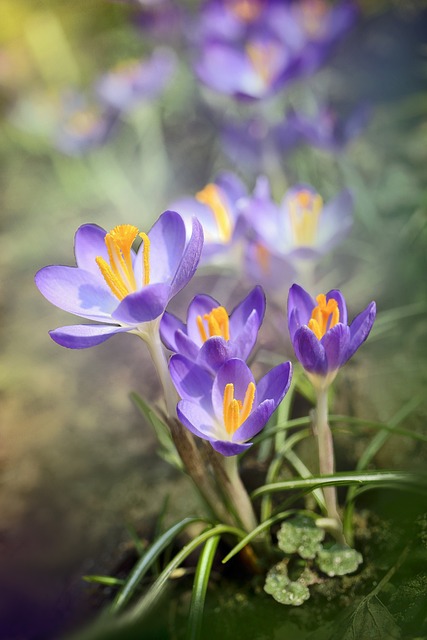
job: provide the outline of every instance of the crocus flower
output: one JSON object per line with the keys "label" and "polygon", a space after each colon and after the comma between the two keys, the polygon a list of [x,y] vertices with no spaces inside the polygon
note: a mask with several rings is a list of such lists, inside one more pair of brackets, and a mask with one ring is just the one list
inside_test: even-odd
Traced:
{"label": "crocus flower", "polygon": [[294,284],[290,289],[288,299],[288,324],[290,336],[296,355],[316,388],[327,388],[335,377],[339,369],[348,361],[369,335],[376,316],[376,304],[372,301],[348,326],[347,315],[347,309],[345,299],[339,290],[332,290],[325,294],[318,295],[315,300],[300,285]]}
{"label": "crocus flower", "polygon": [[[48,300],[61,309],[99,323],[67,326],[51,331],[50,335],[57,344],[70,348],[86,348],[102,343],[116,333],[131,332],[144,336],[146,324],[160,317],[170,299],[186,285],[196,270],[203,244],[203,232],[199,222],[194,219],[192,236],[187,244],[185,224],[177,212],[166,211],[158,219],[147,234],[139,232],[135,225],[119,225],[109,232],[94,224],[85,224],[77,230],[75,238],[75,252],[77,267],[63,266],[48,266],[40,270],[35,277],[36,286]],[[142,239],[140,246],[135,252],[132,246],[138,238]]]}
{"label": "crocus flower", "polygon": [[246,187],[236,175],[230,172],[223,172],[215,178],[214,182],[208,184],[196,193],[194,197],[184,197],[177,199],[171,203],[170,207],[179,210],[188,227],[193,217],[197,218],[203,226],[204,235],[203,258],[210,258],[215,254],[227,252],[241,233],[238,215],[237,203],[242,197],[247,195]]}
{"label": "crocus flower", "polygon": [[169,83],[171,79],[176,66],[176,57],[172,50],[165,48],[156,48],[149,59],[133,60],[121,63],[115,68],[101,77],[97,83],[96,88],[97,95],[102,102],[121,111],[128,111],[141,102],[154,99],[162,93]]}
{"label": "crocus flower", "polygon": [[186,325],[173,315],[166,312],[162,318],[160,326],[160,332],[163,342],[169,349],[186,357],[209,371],[216,371],[226,360],[235,357],[246,360],[254,347],[259,329],[265,313],[265,297],[261,287],[257,286],[241,301],[229,315],[227,311],[218,301],[207,295],[197,295],[189,305]]}
{"label": "crocus flower", "polygon": [[225,456],[234,456],[249,448],[253,444],[248,441],[260,432],[287,392],[291,378],[291,366],[290,362],[280,364],[267,373],[257,384],[250,370],[242,360],[233,358],[225,362],[219,369],[214,378],[203,368],[181,355],[173,355],[170,361],[170,373],[176,388],[182,399],[177,406],[177,414],[183,425],[197,436],[210,442],[214,449]]}

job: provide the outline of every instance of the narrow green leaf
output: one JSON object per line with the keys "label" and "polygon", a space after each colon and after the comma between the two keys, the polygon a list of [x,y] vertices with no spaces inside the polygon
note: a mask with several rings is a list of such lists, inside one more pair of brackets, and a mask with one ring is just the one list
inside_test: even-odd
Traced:
{"label": "narrow green leaf", "polygon": [[189,615],[187,636],[188,640],[198,640],[202,637],[201,633],[205,600],[208,583],[216,550],[220,539],[220,535],[216,535],[208,539],[199,558],[195,578],[193,585],[192,596]]}
{"label": "narrow green leaf", "polygon": [[144,576],[163,551],[170,545],[174,538],[190,524],[196,522],[205,522],[205,520],[195,517],[189,517],[182,520],[170,528],[160,537],[156,541],[145,553],[141,559],[139,560],[130,574],[123,587],[117,595],[110,607],[109,611],[113,614],[117,613],[122,610],[132,597],[138,585]]}
{"label": "narrow green leaf", "polygon": [[108,576],[92,575],[83,576],[83,580],[89,583],[95,583],[110,586],[119,586],[123,585],[125,581],[123,579],[119,579],[112,577]]}

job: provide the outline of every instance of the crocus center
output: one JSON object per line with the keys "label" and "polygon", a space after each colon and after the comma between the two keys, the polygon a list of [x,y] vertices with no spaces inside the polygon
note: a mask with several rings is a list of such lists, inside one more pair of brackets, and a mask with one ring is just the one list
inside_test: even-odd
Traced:
{"label": "crocus center", "polygon": [[320,215],[323,208],[323,198],[318,194],[314,194],[310,191],[304,189],[299,191],[289,200],[288,207],[289,214],[294,243],[295,246],[313,246],[316,242]]}
{"label": "crocus center", "polygon": [[68,119],[66,124],[68,129],[69,129],[76,134],[81,135],[86,135],[92,132],[100,123],[100,118],[98,113],[93,109],[88,108],[86,109],[82,109],[72,114]]}
{"label": "crocus center", "polygon": [[265,245],[259,242],[255,243],[255,257],[258,264],[260,268],[262,273],[267,276],[271,273],[271,256],[269,251]]}
{"label": "crocus center", "polygon": [[[119,225],[105,235],[105,239],[109,260],[109,264],[105,259],[100,256],[96,258],[96,262],[106,282],[115,296],[120,300],[126,297],[127,295],[150,283],[150,241],[148,237],[145,233],[141,232],[133,225]],[[142,282],[137,282],[135,277],[132,247],[135,240],[139,236],[142,240],[143,244],[142,257],[143,266],[142,271]]]}
{"label": "crocus center", "polygon": [[223,398],[223,415],[224,423],[227,434],[232,435],[243,423],[247,419],[251,412],[255,396],[255,384],[251,381],[247,387],[243,401],[239,400],[234,397],[234,383],[229,383],[225,386]]}
{"label": "crocus center", "polygon": [[262,11],[264,2],[263,0],[226,0],[226,6],[236,17],[244,22],[250,23],[257,19]]}
{"label": "crocus center", "polygon": [[246,47],[246,52],[249,58],[251,64],[256,73],[261,79],[264,85],[268,87],[272,83],[275,78],[278,67],[279,56],[283,55],[282,51],[274,42],[261,42],[250,42]]}
{"label": "crocus center", "polygon": [[329,7],[325,0],[304,0],[296,5],[300,13],[301,23],[306,33],[310,38],[317,39],[323,37],[326,26],[325,19],[329,9]]}
{"label": "crocus center", "polygon": [[232,226],[228,209],[219,187],[213,183],[209,183],[200,191],[195,196],[198,201],[210,208],[214,217],[220,238],[222,242],[226,243],[230,241],[232,234]]}
{"label": "crocus center", "polygon": [[223,337],[227,342],[230,338],[229,331],[229,317],[225,308],[221,306],[213,309],[210,313],[197,316],[196,320],[198,328],[202,341],[204,342],[209,338],[215,336]]}
{"label": "crocus center", "polygon": [[339,321],[339,309],[337,301],[331,297],[327,302],[325,294],[320,294],[315,298],[318,304],[313,310],[309,321],[308,326],[313,332],[319,340],[325,335],[328,330],[336,325]]}

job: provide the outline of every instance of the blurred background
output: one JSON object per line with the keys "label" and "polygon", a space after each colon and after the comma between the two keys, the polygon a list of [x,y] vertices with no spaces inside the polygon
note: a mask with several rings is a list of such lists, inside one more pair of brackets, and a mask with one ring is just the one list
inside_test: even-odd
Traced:
{"label": "blurred background", "polygon": [[[135,2],[2,0],[0,11],[0,193],[1,209],[0,514],[0,591],[0,638],[53,638],[91,614],[90,592],[80,576],[90,573],[109,573],[119,544],[123,550],[130,541],[129,526],[149,536],[165,498],[169,495],[168,520],[190,513],[195,504],[190,484],[156,455],[156,440],[130,401],[128,394],[133,389],[152,401],[158,388],[145,349],[128,336],[119,336],[95,349],[76,351],[62,349],[49,338],[48,330],[71,322],[68,316],[45,301],[32,282],[35,271],[48,264],[74,264],[73,237],[78,225],[92,221],[107,229],[126,222],[146,230],[174,198],[200,190],[220,169],[234,170],[252,191],[258,169],[237,161],[221,147],[218,126],[225,113],[237,118],[256,115],[257,106],[233,104],[197,83],[191,66],[190,17],[197,15],[198,3]],[[425,392],[427,203],[427,55],[425,2],[360,2],[360,19],[325,66],[304,83],[294,83],[275,98],[280,106],[306,101],[305,94],[332,95],[346,113],[359,102],[369,104],[370,118],[341,155],[306,147],[280,157],[272,190],[280,196],[292,181],[309,181],[328,197],[348,185],[355,195],[355,224],[351,236],[320,266],[330,287],[341,286],[355,313],[374,298],[380,311],[377,326],[362,355],[342,378],[341,387],[353,389],[352,398],[339,401],[339,408],[366,418],[387,420],[406,403]],[[132,59],[149,58],[155,50],[165,54],[164,83],[150,84],[134,103],[120,112],[98,110],[94,88],[107,71]],[[378,463],[389,468],[423,466],[425,459],[410,441],[386,450]],[[192,283],[175,305],[182,306],[209,281],[202,278]],[[410,418],[411,428],[422,428],[427,412],[420,404]],[[285,344],[277,349],[292,358]]]}

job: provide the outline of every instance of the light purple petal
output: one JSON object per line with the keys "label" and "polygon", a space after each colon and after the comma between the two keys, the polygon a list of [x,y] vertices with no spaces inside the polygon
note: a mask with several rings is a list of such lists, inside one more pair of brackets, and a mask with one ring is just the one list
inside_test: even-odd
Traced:
{"label": "light purple petal", "polygon": [[106,285],[104,286],[92,273],[76,267],[62,266],[47,266],[38,271],[35,277],[36,285],[45,298],[61,309],[88,319],[104,321],[111,318],[111,314],[117,306],[119,301],[115,298]]}
{"label": "light purple petal", "polygon": [[215,426],[212,417],[199,405],[194,402],[187,400],[181,400],[177,406],[177,414],[179,419],[185,427],[195,435],[203,439],[211,441],[215,437]]}
{"label": "light purple petal", "polygon": [[187,334],[182,331],[177,331],[175,337],[177,352],[187,357],[191,360],[195,362],[197,358],[199,351],[199,347],[189,338],[188,338]]}
{"label": "light purple petal", "polygon": [[170,285],[159,283],[145,286],[142,290],[128,295],[122,300],[117,308],[112,314],[112,318],[121,323],[125,323],[131,325],[135,325],[152,320],[158,317],[163,313],[170,298]]}
{"label": "light purple petal", "polygon": [[353,199],[349,190],[345,189],[329,202],[324,207],[320,215],[319,228],[318,246],[324,254],[338,244],[349,232],[353,223]]}
{"label": "light purple petal", "polygon": [[237,455],[241,453],[251,447],[253,443],[236,443],[224,441],[216,440],[211,440],[210,442],[213,448],[221,454],[226,457]]}
{"label": "light purple petal", "polygon": [[319,341],[313,332],[306,326],[301,326],[296,332],[292,340],[296,356],[306,371],[323,376],[327,374],[327,361],[324,347]]}
{"label": "light purple petal", "polygon": [[292,366],[290,362],[286,362],[278,365],[269,371],[257,384],[257,394],[258,402],[261,403],[266,399],[272,399],[277,407],[280,403],[288,390],[292,379]]}
{"label": "light purple petal", "polygon": [[100,344],[104,342],[114,335],[118,333],[129,331],[128,327],[118,327],[114,325],[73,325],[71,326],[66,326],[50,331],[49,334],[54,341],[61,346],[73,349],[79,349],[88,348]]}
{"label": "light purple petal", "polygon": [[346,361],[350,358],[360,346],[367,338],[372,328],[376,315],[376,306],[375,302],[371,302],[366,309],[359,314],[353,321],[350,326],[350,345],[346,357]]}
{"label": "light purple petal", "polygon": [[287,307],[289,330],[292,342],[296,331],[301,325],[308,325],[313,310],[316,305],[316,301],[300,286],[296,284],[293,284],[289,291]]}
{"label": "light purple petal", "polygon": [[233,435],[233,441],[241,441],[250,440],[262,430],[273,413],[277,405],[275,404],[273,400],[265,400],[253,410],[247,419],[236,431]]}
{"label": "light purple petal", "polygon": [[256,311],[254,309],[235,339],[234,337],[234,333],[232,334],[230,329],[231,340],[235,348],[235,356],[243,360],[247,360],[256,342],[260,324],[259,317]]}
{"label": "light purple petal", "polygon": [[191,237],[185,249],[181,260],[171,284],[171,296],[175,295],[187,284],[194,274],[197,268],[200,258],[203,246],[203,229],[199,221],[195,218],[193,218],[193,229]]}
{"label": "light purple petal", "polygon": [[235,308],[230,315],[230,334],[236,336],[239,334],[247,321],[253,310],[255,310],[258,318],[258,326],[260,326],[264,318],[266,302],[265,295],[261,286],[256,286]]}
{"label": "light purple petal", "polygon": [[166,347],[172,351],[177,352],[178,350],[176,346],[175,334],[178,330],[185,331],[185,325],[175,316],[169,312],[165,312],[161,319],[160,326],[160,332],[161,338]]}
{"label": "light purple petal", "polygon": [[208,413],[212,413],[211,409],[211,391],[213,382],[212,377],[205,369],[195,364],[185,357],[178,354],[171,357],[169,364],[169,369],[172,380],[181,398],[189,400],[202,402]]}
{"label": "light purple petal", "polygon": [[339,290],[330,290],[326,295],[326,301],[332,298],[338,303],[339,315],[339,322],[346,325],[347,323],[347,308],[345,298]]}
{"label": "light purple petal", "polygon": [[187,331],[188,335],[198,347],[202,346],[203,342],[197,323],[197,317],[201,316],[203,320],[204,314],[209,314],[213,309],[222,306],[215,299],[207,295],[202,294],[194,297],[188,308],[187,319]]}
{"label": "light purple petal", "polygon": [[109,264],[109,257],[105,242],[106,231],[97,225],[93,224],[85,224],[79,227],[75,235],[74,248],[77,266],[98,276],[103,279],[95,258],[100,256]]}
{"label": "light purple petal", "polygon": [[347,359],[346,355],[348,351],[350,339],[350,331],[349,326],[339,323],[326,332],[321,341],[326,353],[328,372],[335,371],[345,363]]}

